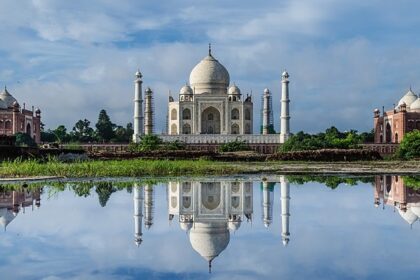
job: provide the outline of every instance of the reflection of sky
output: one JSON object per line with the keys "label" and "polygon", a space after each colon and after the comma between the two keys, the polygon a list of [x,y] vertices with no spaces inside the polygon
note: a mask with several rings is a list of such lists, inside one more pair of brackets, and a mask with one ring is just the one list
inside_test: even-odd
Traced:
{"label": "reflection of sky", "polygon": [[44,195],[41,201],[41,209],[20,213],[0,236],[0,274],[2,279],[26,278],[31,279],[141,279],[149,278],[170,279],[271,279],[275,278],[294,279],[377,279],[413,279],[419,268],[419,229],[416,222],[412,230],[389,206],[385,210],[374,208],[373,188],[369,185],[348,186],[342,185],[334,191],[318,183],[309,183],[302,186],[291,185],[291,226],[291,241],[287,247],[283,247],[281,242],[280,199],[279,183],[275,185],[273,222],[269,229],[264,228],[261,217],[260,186],[258,181],[254,185],[254,211],[252,224],[244,222],[238,231],[231,234],[230,244],[213,262],[213,271],[210,276],[207,272],[207,263],[191,247],[188,237],[175,220],[169,226],[165,186],[156,186],[154,223],[150,230],[143,230],[143,242],[139,248],[134,245],[133,228],[133,203],[132,194],[122,191],[113,193],[105,208],[100,207],[96,193],[88,198],[80,198],[68,191],[49,199]]}

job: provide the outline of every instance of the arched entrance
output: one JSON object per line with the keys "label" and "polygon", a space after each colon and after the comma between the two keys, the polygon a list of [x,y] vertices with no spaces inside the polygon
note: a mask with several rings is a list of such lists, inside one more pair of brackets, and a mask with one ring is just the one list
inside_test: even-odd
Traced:
{"label": "arched entrance", "polygon": [[26,134],[27,134],[31,136],[32,136],[31,129],[31,127],[29,123],[28,123],[26,127]]}
{"label": "arched entrance", "polygon": [[390,124],[388,123],[387,122],[386,129],[386,143],[391,143],[392,141],[391,136],[392,138],[392,133]]}
{"label": "arched entrance", "polygon": [[221,118],[220,117],[220,113],[216,108],[212,107],[209,107],[203,111],[201,115],[201,134],[220,134],[221,130],[221,126],[220,122]]}

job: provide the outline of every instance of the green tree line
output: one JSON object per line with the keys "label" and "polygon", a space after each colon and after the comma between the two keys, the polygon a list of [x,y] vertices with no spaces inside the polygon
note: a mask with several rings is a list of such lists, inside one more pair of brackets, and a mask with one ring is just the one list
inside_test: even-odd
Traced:
{"label": "green tree line", "polygon": [[99,113],[98,120],[93,128],[89,120],[85,119],[78,120],[70,131],[63,125],[60,125],[54,129],[43,130],[41,133],[41,142],[47,142],[70,143],[72,142],[87,143],[97,142],[102,143],[114,142],[119,143],[126,143],[130,142],[133,132],[133,128],[132,123],[129,123],[125,126],[117,125],[112,122],[106,111],[102,109]]}

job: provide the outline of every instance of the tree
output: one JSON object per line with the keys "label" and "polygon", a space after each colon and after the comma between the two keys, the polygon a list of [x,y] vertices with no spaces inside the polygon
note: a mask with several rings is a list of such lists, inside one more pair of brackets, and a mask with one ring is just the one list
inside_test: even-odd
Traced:
{"label": "tree", "polygon": [[415,130],[413,131],[405,134],[403,139],[400,144],[399,148],[397,152],[397,156],[403,159],[407,159],[420,158],[420,132],[419,130]]}
{"label": "tree", "polygon": [[55,135],[58,142],[63,143],[68,142],[70,138],[67,132],[67,130],[65,126],[63,125],[59,125],[56,129],[52,130],[52,133]]}
{"label": "tree", "polygon": [[55,142],[57,141],[57,137],[56,136],[53,132],[54,131],[48,130],[46,131],[41,131],[41,142]]}
{"label": "tree", "polygon": [[107,202],[109,199],[112,193],[116,191],[116,190],[112,185],[112,183],[108,182],[99,182],[97,187],[96,188],[96,193],[98,194],[99,202],[102,207],[105,207]]}
{"label": "tree", "polygon": [[98,122],[96,124],[97,133],[99,137],[99,139],[105,142],[109,142],[113,137],[114,139],[114,130],[115,124],[112,123],[109,117],[104,109],[102,109],[99,114],[98,118]]}
{"label": "tree", "polygon": [[15,145],[18,146],[34,147],[38,146],[37,145],[33,138],[29,135],[28,134],[19,132],[15,134],[16,139],[15,141]]}
{"label": "tree", "polygon": [[72,135],[73,140],[76,141],[85,142],[89,142],[94,140],[94,131],[90,126],[90,121],[86,119],[82,120],[78,120],[73,128]]}

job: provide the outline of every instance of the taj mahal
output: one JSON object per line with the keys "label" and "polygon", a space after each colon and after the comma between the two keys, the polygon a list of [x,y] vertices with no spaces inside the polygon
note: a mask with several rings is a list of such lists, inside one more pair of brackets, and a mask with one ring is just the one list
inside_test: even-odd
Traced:
{"label": "taj mahal", "polygon": [[[286,70],[281,75],[282,90],[281,101],[280,134],[275,134],[272,129],[274,121],[272,115],[272,98],[270,89],[263,90],[261,96],[262,103],[261,122],[261,130],[259,134],[253,134],[254,116],[254,105],[252,96],[248,94],[244,97],[240,89],[235,83],[231,83],[229,72],[212,54],[211,45],[209,45],[208,55],[201,60],[192,70],[189,76],[189,82],[180,88],[177,101],[171,94],[168,99],[167,131],[160,136],[165,141],[182,141],[188,144],[207,143],[223,143],[234,141],[238,136],[244,141],[251,143],[269,143],[276,144],[283,143],[290,137],[289,92],[289,75]],[[154,127],[153,91],[148,87],[145,91],[143,100],[142,89],[142,74],[138,70],[135,75],[134,122],[133,142],[139,142],[142,135],[152,134]]]}

